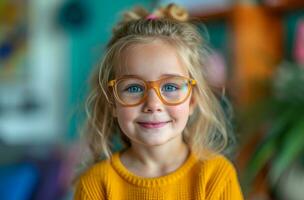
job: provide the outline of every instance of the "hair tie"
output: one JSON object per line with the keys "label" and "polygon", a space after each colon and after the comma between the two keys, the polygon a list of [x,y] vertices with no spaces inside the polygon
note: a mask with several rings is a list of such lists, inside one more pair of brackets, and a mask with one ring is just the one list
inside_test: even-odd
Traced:
{"label": "hair tie", "polygon": [[159,19],[157,18],[159,17],[154,14],[148,14],[150,15],[146,16],[146,19],[151,20],[152,20]]}

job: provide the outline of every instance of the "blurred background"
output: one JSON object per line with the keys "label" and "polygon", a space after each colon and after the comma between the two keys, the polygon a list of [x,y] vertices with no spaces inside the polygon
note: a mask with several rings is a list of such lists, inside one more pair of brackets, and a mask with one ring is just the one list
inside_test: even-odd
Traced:
{"label": "blurred background", "polygon": [[[84,116],[83,107],[85,97],[88,91],[88,78],[92,69],[99,61],[104,51],[106,43],[111,35],[111,30],[123,10],[131,8],[135,5],[141,5],[152,11],[155,6],[175,2],[187,8],[201,31],[207,42],[213,49],[207,70],[210,83],[221,98],[225,110],[230,110],[229,103],[233,107],[234,115],[230,117],[236,139],[232,143],[234,150],[227,153],[239,172],[239,176],[246,199],[271,200],[304,200],[304,168],[304,0],[178,0],[174,1],[160,0],[126,0],[122,1],[90,0],[0,0],[0,199],[9,200],[72,199],[73,191],[71,183],[80,151],[79,146],[79,132]],[[225,87],[225,97],[221,94]]]}

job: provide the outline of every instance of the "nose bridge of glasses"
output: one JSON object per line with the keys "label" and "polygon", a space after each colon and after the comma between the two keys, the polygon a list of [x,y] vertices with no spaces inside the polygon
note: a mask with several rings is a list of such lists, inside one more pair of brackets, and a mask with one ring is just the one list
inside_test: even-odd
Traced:
{"label": "nose bridge of glasses", "polygon": [[146,93],[147,91],[147,96],[149,96],[149,93],[150,89],[153,89],[157,96],[160,98],[160,94],[161,96],[159,89],[160,81],[150,81],[146,82],[147,84],[147,89]]}

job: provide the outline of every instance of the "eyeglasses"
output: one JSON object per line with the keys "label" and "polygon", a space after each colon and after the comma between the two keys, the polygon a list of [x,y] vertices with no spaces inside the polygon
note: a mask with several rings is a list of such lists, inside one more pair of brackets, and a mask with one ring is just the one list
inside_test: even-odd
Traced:
{"label": "eyeglasses", "polygon": [[154,81],[146,81],[136,76],[128,75],[108,82],[108,86],[113,89],[114,96],[117,101],[124,106],[135,106],[140,104],[144,102],[147,98],[149,89],[154,89],[156,93],[162,102],[167,105],[177,105],[182,103],[188,98],[191,93],[192,89],[196,84],[196,80],[190,78],[179,76],[172,76],[164,78]]}

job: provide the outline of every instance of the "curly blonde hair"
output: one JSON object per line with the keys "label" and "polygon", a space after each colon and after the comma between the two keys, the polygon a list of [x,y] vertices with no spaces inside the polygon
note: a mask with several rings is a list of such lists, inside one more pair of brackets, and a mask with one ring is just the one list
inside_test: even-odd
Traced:
{"label": "curly blonde hair", "polygon": [[[87,99],[86,105],[86,109],[88,117],[84,129],[84,134],[87,140],[93,163],[102,159],[111,157],[112,149],[113,134],[121,131],[117,122],[112,115],[113,107],[113,99],[108,88],[108,82],[115,77],[115,67],[118,63],[121,52],[127,47],[134,44],[144,43],[148,43],[156,39],[162,40],[175,47],[179,56],[181,57],[188,69],[190,76],[198,82],[193,92],[197,103],[197,107],[189,119],[183,134],[184,139],[192,151],[196,153],[202,159],[211,153],[220,153],[225,147],[228,140],[224,113],[217,99],[209,87],[204,72],[205,65],[208,54],[208,46],[201,36],[195,25],[189,22],[189,15],[185,9],[173,4],[169,4],[168,6],[160,8],[151,13],[144,9],[139,7],[125,13],[123,18],[116,26],[113,30],[113,35],[107,46],[107,50],[100,64],[92,75],[91,82],[91,92]],[[151,14],[155,15],[153,19],[148,18]],[[124,138],[128,143],[128,139]]]}

